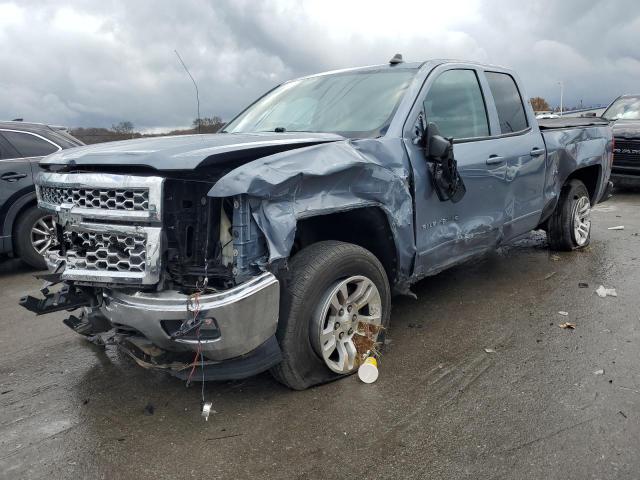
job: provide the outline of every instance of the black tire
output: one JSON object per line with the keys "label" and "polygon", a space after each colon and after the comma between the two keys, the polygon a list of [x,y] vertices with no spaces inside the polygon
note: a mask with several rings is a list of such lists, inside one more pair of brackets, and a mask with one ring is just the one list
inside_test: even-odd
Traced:
{"label": "black tire", "polygon": [[571,179],[562,189],[560,198],[555,210],[548,222],[547,231],[549,245],[551,249],[559,251],[569,251],[585,247],[589,244],[591,230],[589,225],[586,241],[577,239],[574,227],[576,223],[575,213],[579,203],[583,198],[587,199],[589,206],[591,205],[588,190],[582,182],[576,179]]}
{"label": "black tire", "polygon": [[[340,280],[359,275],[365,276],[373,282],[378,289],[382,306],[381,321],[384,328],[388,327],[390,315],[391,295],[388,279],[383,266],[371,252],[357,245],[335,241],[323,241],[306,247],[294,256],[289,265],[289,275],[281,291],[280,314],[277,336],[283,355],[283,361],[271,370],[272,375],[281,383],[295,390],[302,390],[315,385],[328,382],[344,376],[329,369],[324,360],[315,350],[310,340],[310,330],[313,320],[313,316],[325,295]],[[384,340],[384,329],[377,340]]]}
{"label": "black tire", "polygon": [[40,220],[51,215],[38,209],[35,205],[24,211],[17,220],[14,235],[14,245],[16,253],[22,261],[34,268],[41,270],[47,269],[46,263],[42,255],[38,253],[32,244],[31,239],[31,231],[35,224]]}

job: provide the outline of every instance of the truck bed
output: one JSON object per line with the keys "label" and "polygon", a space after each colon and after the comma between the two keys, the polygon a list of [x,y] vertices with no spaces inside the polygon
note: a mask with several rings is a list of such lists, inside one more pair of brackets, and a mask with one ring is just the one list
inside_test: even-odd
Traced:
{"label": "truck bed", "polygon": [[562,118],[548,119],[542,119],[538,120],[539,128],[542,130],[547,130],[568,128],[594,126],[605,126],[609,124],[607,120],[597,117],[560,117]]}

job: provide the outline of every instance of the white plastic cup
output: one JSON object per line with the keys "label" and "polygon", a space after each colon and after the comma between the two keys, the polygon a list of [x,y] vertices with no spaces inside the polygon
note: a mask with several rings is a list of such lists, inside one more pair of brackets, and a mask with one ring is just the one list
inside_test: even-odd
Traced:
{"label": "white plastic cup", "polygon": [[379,373],[377,366],[377,361],[375,357],[368,357],[364,362],[358,369],[358,375],[361,381],[368,384],[373,383],[377,380]]}

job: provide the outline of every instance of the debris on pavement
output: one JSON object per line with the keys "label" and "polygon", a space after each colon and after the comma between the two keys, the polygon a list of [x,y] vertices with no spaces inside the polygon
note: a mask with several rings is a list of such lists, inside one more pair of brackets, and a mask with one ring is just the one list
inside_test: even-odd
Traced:
{"label": "debris on pavement", "polygon": [[155,411],[155,408],[153,404],[149,403],[144,407],[144,414],[147,415],[153,415]]}
{"label": "debris on pavement", "polygon": [[561,259],[560,255],[556,254],[552,254],[550,257],[551,260],[554,261],[559,261]]}
{"label": "debris on pavement", "polygon": [[208,401],[203,403],[201,415],[205,418],[205,421],[208,421],[208,419],[212,410],[212,402]]}
{"label": "debris on pavement", "polygon": [[377,366],[377,361],[375,357],[369,356],[359,368],[358,371],[358,375],[361,381],[368,384],[373,383],[377,380],[379,374]]}
{"label": "debris on pavement", "polygon": [[[360,321],[358,324],[355,334],[352,338],[352,340],[356,348],[358,362],[365,362],[370,355],[379,356],[381,344],[380,339],[382,330],[384,330],[384,326]],[[422,324],[410,324],[408,328],[422,328]]]}
{"label": "debris on pavement", "polygon": [[589,284],[584,282],[579,282],[578,285],[579,288],[588,288],[589,286]]}
{"label": "debris on pavement", "polygon": [[595,291],[598,296],[602,298],[604,298],[608,296],[617,297],[617,293],[615,288],[607,288],[602,285],[600,285]]}
{"label": "debris on pavement", "polygon": [[608,230],[624,230],[624,225],[620,225],[620,226],[609,227]]}
{"label": "debris on pavement", "polygon": [[544,280],[547,280],[553,277],[556,273],[555,271],[550,273],[544,277]]}
{"label": "debris on pavement", "polygon": [[592,373],[595,375],[604,375],[604,369],[600,369],[595,371]]}
{"label": "debris on pavement", "polygon": [[491,348],[486,348],[483,350],[487,353],[497,353],[495,349]]}
{"label": "debris on pavement", "polygon": [[559,327],[565,329],[569,329],[574,330],[577,324],[569,322],[565,322],[560,324],[559,323]]}
{"label": "debris on pavement", "polygon": [[558,311],[558,314],[562,316],[568,316],[569,314],[568,312],[564,311]]}

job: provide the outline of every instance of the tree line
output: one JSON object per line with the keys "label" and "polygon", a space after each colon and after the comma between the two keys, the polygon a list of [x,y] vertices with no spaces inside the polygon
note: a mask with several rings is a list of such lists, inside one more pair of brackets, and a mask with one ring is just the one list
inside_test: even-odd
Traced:
{"label": "tree line", "polygon": [[75,137],[87,144],[91,144],[137,138],[156,137],[160,136],[214,133],[218,132],[225,124],[221,117],[217,116],[205,117],[193,120],[191,128],[174,130],[165,133],[153,134],[146,134],[136,131],[135,125],[130,121],[122,121],[111,126],[111,128],[92,127],[86,128],[83,127],[70,129],[70,133]]}

